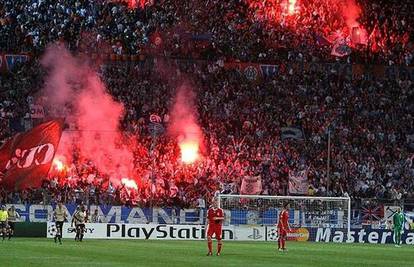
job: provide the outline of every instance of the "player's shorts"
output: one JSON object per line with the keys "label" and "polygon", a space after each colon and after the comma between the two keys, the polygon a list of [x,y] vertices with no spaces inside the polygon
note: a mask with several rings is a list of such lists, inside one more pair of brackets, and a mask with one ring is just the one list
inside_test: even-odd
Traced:
{"label": "player's shorts", "polygon": [[57,228],[58,228],[62,229],[63,227],[64,222],[62,221],[56,221],[56,223],[55,223]]}
{"label": "player's shorts", "polygon": [[287,230],[283,228],[278,228],[278,235],[282,237],[286,237],[287,235]]}
{"label": "player's shorts", "polygon": [[7,228],[7,223],[5,222],[0,222],[0,229]]}
{"label": "player's shorts", "polygon": [[76,227],[77,228],[84,229],[85,228],[85,224],[83,223],[79,223],[81,224],[77,224]]}
{"label": "player's shorts", "polygon": [[394,232],[395,234],[400,233],[402,232],[402,228],[401,228],[397,227],[399,228],[394,228]]}
{"label": "player's shorts", "polygon": [[11,221],[8,222],[10,229],[14,231],[15,229],[15,222],[9,222]]}
{"label": "player's shorts", "polygon": [[57,234],[62,235],[63,235],[63,226],[64,222],[62,221],[57,221],[55,222],[56,226],[56,227],[58,230]]}
{"label": "player's shorts", "polygon": [[220,225],[208,225],[207,236],[211,238],[214,235],[217,240],[221,240],[222,238],[222,226]]}

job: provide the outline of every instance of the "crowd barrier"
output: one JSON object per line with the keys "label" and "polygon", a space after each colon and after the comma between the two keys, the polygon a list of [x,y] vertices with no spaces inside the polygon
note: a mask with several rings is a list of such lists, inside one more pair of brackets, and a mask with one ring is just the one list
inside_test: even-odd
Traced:
{"label": "crowd barrier", "polygon": [[[223,62],[224,68],[237,70],[249,80],[257,80],[263,78],[273,78],[288,72],[292,72],[296,74],[302,74],[308,71],[331,73],[336,73],[341,76],[350,79],[358,77],[370,80],[374,78],[397,80],[395,79],[414,81],[414,67],[411,66],[397,65],[388,66],[384,65],[353,64],[320,62],[307,62],[285,61],[281,63],[269,64],[263,64],[252,62]],[[100,54],[94,53],[88,55],[91,59],[108,64],[114,63],[133,64],[137,66],[140,70],[150,70],[154,69],[158,58],[142,54],[134,55]],[[9,71],[18,63],[26,62],[31,58],[27,55],[23,54],[0,54],[0,70]],[[215,63],[211,61],[195,59],[183,59],[168,57],[160,57],[164,60],[174,63],[179,66],[186,66],[195,64],[204,66]]]}
{"label": "crowd barrier", "polygon": [[[107,239],[172,240],[206,240],[206,226],[202,225],[186,225],[164,224],[133,224],[111,223],[86,223],[84,239]],[[357,243],[386,244],[393,243],[393,232],[390,230],[361,228],[363,229],[351,229],[349,236],[345,229],[324,228],[294,228],[288,235],[288,241],[309,242]],[[222,235],[223,240],[238,241],[276,241],[278,237],[277,231],[274,226],[244,226],[231,225],[227,226],[223,226]],[[75,238],[76,232],[74,227],[69,223],[64,223],[63,230],[63,238]],[[402,236],[402,244],[414,245],[414,231],[405,231]],[[47,238],[53,238],[56,234],[57,229],[54,222],[47,222]]]}

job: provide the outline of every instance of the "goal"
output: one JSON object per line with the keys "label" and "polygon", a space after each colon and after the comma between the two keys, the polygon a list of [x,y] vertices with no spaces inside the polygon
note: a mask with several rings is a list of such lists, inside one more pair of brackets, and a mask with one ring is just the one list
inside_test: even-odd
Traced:
{"label": "goal", "polygon": [[225,225],[248,227],[255,228],[263,231],[262,235],[265,240],[273,240],[277,239],[277,232],[274,225],[277,224],[279,212],[282,210],[284,203],[290,203],[289,218],[289,223],[292,229],[290,240],[328,241],[334,235],[334,231],[342,235],[342,240],[345,242],[350,232],[351,202],[350,197],[317,197],[295,196],[279,196],[257,195],[230,195],[218,194],[219,206],[225,211]]}

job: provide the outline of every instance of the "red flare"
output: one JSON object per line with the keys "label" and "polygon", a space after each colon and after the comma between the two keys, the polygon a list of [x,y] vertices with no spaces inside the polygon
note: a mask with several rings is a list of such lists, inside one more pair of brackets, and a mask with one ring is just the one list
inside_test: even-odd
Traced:
{"label": "red flare", "polygon": [[138,187],[135,181],[131,179],[127,178],[123,178],[122,177],[121,182],[127,189],[133,189],[138,190]]}
{"label": "red flare", "polygon": [[288,13],[289,15],[293,15],[295,12],[296,4],[296,0],[288,0]]}
{"label": "red flare", "polygon": [[181,152],[181,161],[185,164],[191,164],[198,160],[199,158],[199,143],[195,140],[184,140],[183,142],[179,143],[179,145]]}

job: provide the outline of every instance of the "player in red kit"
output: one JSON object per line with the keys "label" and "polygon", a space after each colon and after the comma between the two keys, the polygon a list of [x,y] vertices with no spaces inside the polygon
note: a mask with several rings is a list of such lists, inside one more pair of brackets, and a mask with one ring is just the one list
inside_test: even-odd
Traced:
{"label": "player in red kit", "polygon": [[290,232],[290,229],[288,221],[289,217],[289,211],[288,213],[289,207],[289,203],[285,203],[283,206],[283,210],[280,212],[278,221],[277,225],[278,233],[278,250],[281,251],[287,251],[285,244],[287,237],[287,233]]}
{"label": "player in red kit", "polygon": [[222,209],[218,207],[218,203],[217,200],[214,200],[213,205],[213,207],[210,207],[207,213],[208,226],[207,227],[208,252],[207,256],[211,256],[212,254],[212,237],[214,234],[217,241],[217,256],[219,256],[221,252],[222,246],[222,240],[221,242],[222,234],[222,226],[224,218],[224,213]]}

